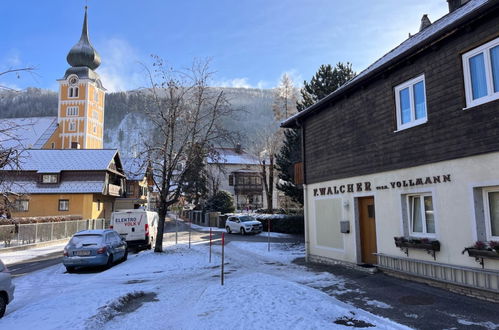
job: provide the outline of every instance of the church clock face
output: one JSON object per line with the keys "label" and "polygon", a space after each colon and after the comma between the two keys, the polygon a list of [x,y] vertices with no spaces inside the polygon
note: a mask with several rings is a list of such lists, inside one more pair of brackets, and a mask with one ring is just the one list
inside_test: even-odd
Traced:
{"label": "church clock face", "polygon": [[77,84],[78,82],[78,77],[74,76],[73,76],[69,78],[69,84],[72,85],[72,86]]}

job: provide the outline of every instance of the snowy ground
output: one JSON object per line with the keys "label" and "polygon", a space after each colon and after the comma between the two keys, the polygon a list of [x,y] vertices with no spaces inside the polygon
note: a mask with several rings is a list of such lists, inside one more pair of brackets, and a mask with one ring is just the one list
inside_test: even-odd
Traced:
{"label": "snowy ground", "polygon": [[45,247],[36,248],[24,250],[16,251],[4,252],[0,252],[0,258],[7,266],[11,264],[20,262],[22,261],[31,259],[36,257],[55,252],[61,252],[62,257],[63,249],[67,242]]}
{"label": "snowy ground", "polygon": [[370,325],[383,329],[401,329],[405,327],[346,304],[314,288],[322,285],[341,284],[341,280],[328,273],[315,273],[289,262],[296,257],[303,256],[303,244],[272,244],[270,253],[266,243],[232,242],[225,246],[225,286],[220,283],[221,246],[214,246],[212,262],[208,260],[208,245],[195,243],[190,250],[185,244],[166,247],[166,253],[158,254],[148,251],[128,256],[129,260],[105,271],[86,271],[68,275],[62,265],[55,266],[15,279],[16,288],[15,299],[8,307],[7,315],[0,321],[0,329],[245,329],[317,329],[348,328],[344,324]]}

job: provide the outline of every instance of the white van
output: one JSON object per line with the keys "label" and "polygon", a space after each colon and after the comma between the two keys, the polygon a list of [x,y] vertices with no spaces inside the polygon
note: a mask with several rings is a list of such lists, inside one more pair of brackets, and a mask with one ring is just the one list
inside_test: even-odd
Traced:
{"label": "white van", "polygon": [[132,210],[122,210],[113,212],[111,217],[110,228],[118,232],[121,237],[124,237],[128,245],[128,247],[138,249],[150,249],[154,244],[154,240],[156,237],[159,218],[156,212],[147,211],[139,209],[134,209]]}

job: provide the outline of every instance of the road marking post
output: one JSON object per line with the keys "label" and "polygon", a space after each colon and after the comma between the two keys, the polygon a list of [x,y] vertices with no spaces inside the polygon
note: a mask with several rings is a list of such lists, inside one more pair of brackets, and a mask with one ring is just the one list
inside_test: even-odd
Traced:
{"label": "road marking post", "polygon": [[176,214],[175,217],[176,230],[175,237],[175,244],[178,245],[178,218]]}
{"label": "road marking post", "polygon": [[268,252],[270,252],[270,226],[271,220],[269,217],[268,222]]}
{"label": "road marking post", "polygon": [[222,254],[221,261],[222,259],[221,270],[221,284],[223,287],[224,283],[224,234],[226,234],[222,232]]}
{"label": "road marking post", "polygon": [[189,248],[191,248],[191,226],[192,222],[193,221],[189,220]]}
{"label": "road marking post", "polygon": [[209,252],[209,261],[211,264],[212,254],[212,229],[210,226],[210,237]]}

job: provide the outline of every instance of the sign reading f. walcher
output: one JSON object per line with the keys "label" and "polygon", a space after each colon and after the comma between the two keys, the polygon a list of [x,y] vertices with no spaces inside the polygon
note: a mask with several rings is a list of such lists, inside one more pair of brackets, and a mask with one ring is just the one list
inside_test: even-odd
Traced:
{"label": "sign reading f. walcher", "polygon": [[373,185],[373,183],[369,181],[364,182],[352,183],[335,186],[331,186],[315,188],[313,190],[314,196],[320,196],[333,195],[358,192],[367,192],[372,191],[374,186],[374,190],[382,190],[429,185],[451,182],[451,177],[450,173],[445,175],[430,176],[392,181],[387,184],[379,185]]}

